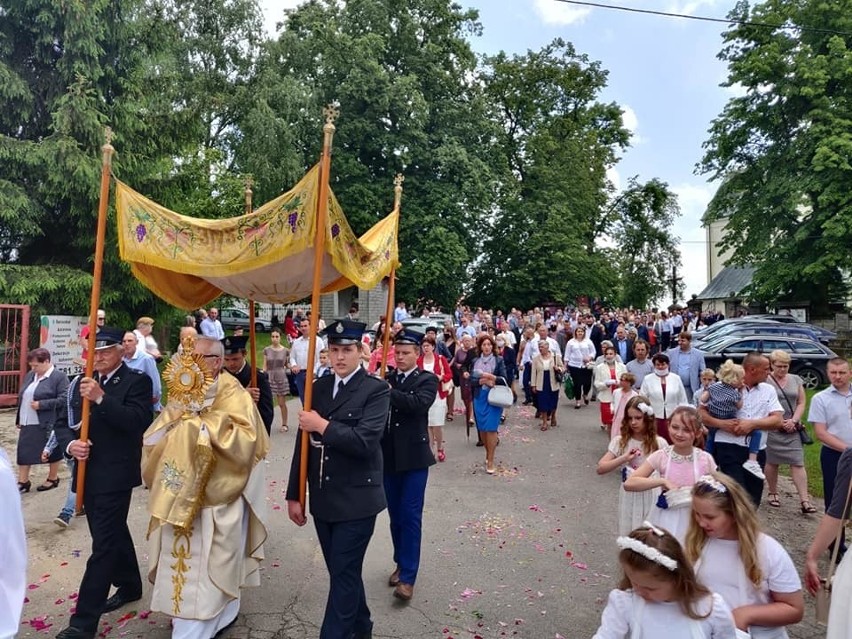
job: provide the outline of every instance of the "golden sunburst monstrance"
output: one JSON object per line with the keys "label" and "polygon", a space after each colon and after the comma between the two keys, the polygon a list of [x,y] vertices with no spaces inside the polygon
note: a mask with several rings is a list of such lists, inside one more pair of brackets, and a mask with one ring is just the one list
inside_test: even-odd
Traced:
{"label": "golden sunburst monstrance", "polygon": [[204,401],[206,391],[213,382],[213,377],[206,364],[204,356],[193,352],[195,341],[194,337],[188,336],[181,340],[181,352],[173,357],[164,370],[163,376],[168,389],[170,402],[173,398],[186,406],[199,405]]}

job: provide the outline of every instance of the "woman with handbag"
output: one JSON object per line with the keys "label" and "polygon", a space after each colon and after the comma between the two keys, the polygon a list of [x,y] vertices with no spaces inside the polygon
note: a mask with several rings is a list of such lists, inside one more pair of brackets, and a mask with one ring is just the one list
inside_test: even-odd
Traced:
{"label": "woman with handbag", "polygon": [[539,340],[538,345],[539,354],[532,358],[531,377],[531,388],[536,397],[538,409],[540,413],[541,423],[540,431],[548,431],[548,424],[552,427],[557,427],[556,412],[558,401],[558,394],[560,385],[565,372],[564,364],[559,353],[551,353],[549,344],[547,340]]}
{"label": "woman with handbag", "polygon": [[766,462],[764,471],[767,483],[769,505],[776,508],[781,506],[778,491],[778,470],[780,464],[789,464],[793,481],[798,493],[802,514],[808,514],[818,512],[809,499],[807,476],[805,467],[802,435],[808,436],[801,421],[805,409],[806,401],[803,380],[797,375],[789,374],[791,357],[786,351],[776,350],[770,353],[771,372],[766,381],[776,389],[780,405],[784,410],[782,429],[768,431],[766,446]]}
{"label": "woman with handbag", "polygon": [[468,368],[462,374],[462,378],[469,382],[472,396],[474,413],[476,417],[476,426],[486,450],[486,473],[495,474],[494,454],[498,441],[498,432],[500,421],[504,407],[489,402],[489,394],[496,384],[501,383],[506,385],[504,360],[496,355],[494,338],[487,334],[483,334],[478,338],[476,351],[470,350],[468,355],[474,355]]}
{"label": "woman with handbag", "polygon": [[443,430],[447,413],[446,399],[452,388],[452,374],[449,364],[444,356],[436,353],[436,340],[432,335],[426,334],[421,343],[421,353],[416,365],[422,370],[431,372],[438,377],[439,383],[437,394],[428,414],[428,428],[430,439],[430,445],[435,444],[435,457],[440,462],[444,462],[446,458],[444,449]]}
{"label": "woman with handbag", "polygon": [[[833,497],[825,515],[821,520],[813,541],[806,554],[805,571],[805,583],[809,592],[817,597],[817,623],[828,624],[826,639],[846,639],[852,626],[852,608],[848,604],[852,595],[852,560],[849,552],[845,555],[832,578],[844,525],[849,516],[850,496],[852,496],[852,447],[843,453],[838,462]],[[827,579],[821,579],[818,570],[818,558],[833,543],[834,548],[829,563],[829,573]],[[835,605],[827,609],[831,598],[835,600]]]}

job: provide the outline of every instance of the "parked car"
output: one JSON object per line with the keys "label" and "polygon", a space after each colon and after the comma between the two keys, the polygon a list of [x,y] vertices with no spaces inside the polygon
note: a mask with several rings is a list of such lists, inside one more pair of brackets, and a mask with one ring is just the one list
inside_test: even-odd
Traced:
{"label": "parked car", "polygon": [[783,336],[749,335],[716,340],[704,344],[700,348],[704,353],[707,366],[716,370],[728,358],[740,364],[748,353],[756,351],[768,354],[774,350],[782,350],[789,353],[791,357],[790,372],[801,377],[806,388],[812,389],[827,383],[826,363],[837,356],[830,348],[814,340]]}
{"label": "parked car", "polygon": [[431,327],[437,328],[439,333],[441,332],[444,325],[444,322],[442,318],[431,318],[433,317],[425,318],[419,317],[417,318],[411,318],[401,321],[403,327],[416,331],[425,333],[426,328]]}
{"label": "parked car", "polygon": [[752,322],[739,322],[730,324],[708,334],[697,335],[694,339],[697,348],[701,348],[701,344],[725,336],[735,337],[734,336],[759,334],[764,335],[787,335],[820,341],[819,335],[808,326],[778,323],[770,321],[756,321]]}
{"label": "parked car", "polygon": [[[219,319],[224,330],[240,328],[248,329],[250,320],[248,311],[238,308],[222,308],[219,313]],[[255,331],[260,332],[267,332],[271,331],[272,325],[271,321],[255,316],[254,321]]]}

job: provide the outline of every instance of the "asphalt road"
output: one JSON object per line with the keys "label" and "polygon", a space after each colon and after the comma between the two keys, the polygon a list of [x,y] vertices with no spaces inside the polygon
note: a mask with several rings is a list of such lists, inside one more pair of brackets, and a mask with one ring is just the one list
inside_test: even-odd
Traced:
{"label": "asphalt road", "polygon": [[[577,412],[562,399],[558,429],[541,432],[527,407],[512,408],[497,450],[498,473],[491,477],[484,472],[484,449],[467,440],[461,415],[445,429],[447,461],[431,468],[426,501],[421,567],[413,600],[406,605],[394,599],[386,582],[393,567],[386,513],[381,514],[366,558],[364,577],[377,638],[489,639],[493,638],[562,639],[587,638],[594,635],[607,594],[620,579],[615,543],[618,478],[614,475],[598,477],[593,470],[607,443],[598,426],[598,406],[594,403]],[[312,524],[299,529],[287,519],[284,492],[296,430],[279,434],[276,422],[267,466],[269,535],[261,588],[244,592],[240,618],[225,636],[243,639],[311,639],[317,637],[327,594],[327,576]],[[55,491],[22,495],[30,553],[29,590],[19,637],[53,636],[67,625],[90,545],[85,519],[77,518],[63,531],[52,522],[64,500],[68,472],[63,468],[61,486]],[[786,544],[799,567],[819,516],[801,517],[791,485],[782,486],[783,509],[761,509],[767,530]],[[128,606],[102,618],[102,636],[164,639],[170,636],[168,617],[147,610],[151,587],[146,582],[146,592],[138,606]],[[147,491],[137,488],[129,516],[144,577],[147,564]],[[0,412],[0,440],[14,459],[14,412]],[[806,621],[789,630],[792,638],[823,638],[824,632]],[[32,470],[33,487],[46,476],[46,465]],[[290,402],[290,420],[293,424],[298,402]],[[812,618],[812,601],[808,601],[807,617]]]}

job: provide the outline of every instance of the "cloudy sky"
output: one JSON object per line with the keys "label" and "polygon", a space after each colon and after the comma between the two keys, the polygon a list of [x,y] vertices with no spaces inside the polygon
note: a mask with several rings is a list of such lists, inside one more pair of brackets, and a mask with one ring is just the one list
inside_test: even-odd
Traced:
{"label": "cloudy sky", "polygon": [[[643,181],[656,177],[668,183],[679,198],[682,214],[674,230],[681,240],[687,300],[707,284],[705,233],[699,221],[716,188],[694,173],[711,120],[720,113],[731,92],[718,86],[726,78],[726,68],[716,57],[721,47],[724,24],[711,23],[577,6],[554,0],[456,0],[461,6],[478,9],[484,33],[471,44],[480,53],[518,53],[539,49],[558,36],[573,43],[577,50],[600,62],[609,72],[609,84],[602,99],[619,103],[625,111],[624,123],[634,134],[632,146],[609,174],[617,186],[626,184],[628,177],[636,175]],[[603,3],[677,13],[725,18],[735,0],[607,0]],[[294,0],[261,0],[270,34],[285,8],[300,4]]]}

